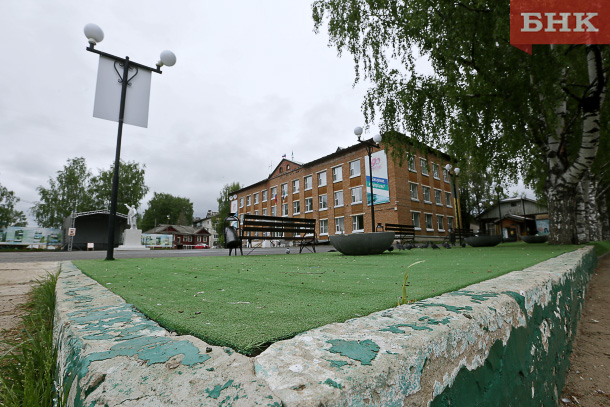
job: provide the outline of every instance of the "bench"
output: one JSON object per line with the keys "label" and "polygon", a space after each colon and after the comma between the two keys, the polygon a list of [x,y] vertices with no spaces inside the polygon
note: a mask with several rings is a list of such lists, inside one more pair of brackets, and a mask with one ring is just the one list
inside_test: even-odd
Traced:
{"label": "bench", "polygon": [[459,245],[464,245],[463,240],[464,238],[474,236],[474,232],[470,229],[457,228],[459,229],[450,230],[448,235],[445,237],[444,242],[454,245],[456,244],[456,240],[459,241]]}
{"label": "bench", "polygon": [[414,243],[415,235],[415,230],[413,225],[397,224],[393,224],[385,223],[385,231],[391,231],[395,232],[395,237],[400,240],[401,244],[405,245],[405,242],[409,242]]}
{"label": "bench", "polygon": [[249,247],[253,240],[292,240],[298,243],[300,249],[299,254],[306,248],[315,253],[316,235],[315,227],[316,223],[316,219],[310,219],[244,214],[238,233],[238,242],[233,247],[236,251],[238,247],[243,256],[242,243],[247,240]]}

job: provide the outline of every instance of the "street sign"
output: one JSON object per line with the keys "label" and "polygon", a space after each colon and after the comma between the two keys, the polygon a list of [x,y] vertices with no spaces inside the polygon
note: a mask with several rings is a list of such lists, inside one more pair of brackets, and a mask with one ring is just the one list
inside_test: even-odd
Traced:
{"label": "street sign", "polygon": [[75,236],[76,232],[76,228],[69,228],[68,232],[68,236]]}

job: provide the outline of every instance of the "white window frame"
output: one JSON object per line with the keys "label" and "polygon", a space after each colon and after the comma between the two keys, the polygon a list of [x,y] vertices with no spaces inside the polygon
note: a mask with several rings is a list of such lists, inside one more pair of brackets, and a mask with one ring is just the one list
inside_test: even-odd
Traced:
{"label": "white window frame", "polygon": [[449,180],[449,176],[448,172],[444,167],[443,170],[443,176],[444,182],[448,183],[450,182]]}
{"label": "white window frame", "polygon": [[444,224],[444,215],[440,215],[438,214],[436,215],[437,219],[437,229],[439,232],[443,232],[445,231]]}
{"label": "white window frame", "polygon": [[337,166],[331,168],[333,183],[342,181],[342,166]]}
{"label": "white window frame", "polygon": [[[362,186],[358,186],[356,187],[350,188],[351,202],[352,205],[357,204],[361,204],[362,202]],[[358,197],[354,195],[355,190],[359,190],[360,200],[358,201],[354,199]]]}
{"label": "white window frame", "polygon": [[413,155],[408,155],[408,167],[409,171],[414,172],[416,172],[415,156]]}
{"label": "white window frame", "polygon": [[[339,217],[336,217],[335,220],[335,234],[343,234],[345,233],[345,229],[344,218],[343,216]],[[338,227],[340,223],[342,227],[340,228],[338,228]],[[341,220],[341,222],[338,221]]]}
{"label": "white window frame", "polygon": [[[431,198],[431,188],[428,186],[423,186],[422,184],[423,199],[424,203],[432,203]],[[426,191],[427,193],[427,199],[426,196]]]}
{"label": "white window frame", "polygon": [[319,197],[319,208],[318,208],[320,211],[328,209],[327,194],[321,194],[317,197]]}
{"label": "white window frame", "polygon": [[[450,192],[445,191],[445,194],[446,206],[451,208],[452,206],[452,202],[451,204],[452,198],[452,193]],[[448,198],[450,199],[447,199]]]}
{"label": "white window frame", "polygon": [[293,201],[293,215],[297,215],[300,214],[300,200],[297,200]]}
{"label": "white window frame", "polygon": [[[336,191],[333,193],[334,201],[334,206],[335,208],[344,206],[343,190],[338,190],[340,191]],[[340,204],[338,201],[338,197],[340,197]]]}
{"label": "white window frame", "polygon": [[309,175],[304,177],[304,191],[311,190],[312,188],[313,176],[311,175]]}
{"label": "white window frame", "polygon": [[317,172],[317,177],[318,187],[323,187],[327,185],[327,173],[325,169],[324,171]]}
{"label": "white window frame", "polygon": [[284,183],[280,185],[281,195],[283,197],[287,196],[288,194],[288,183]]}
{"label": "white window frame", "polygon": [[[410,196],[412,201],[419,201],[418,188],[418,184],[416,183],[409,182]],[[413,197],[413,185],[415,188],[415,194],[416,198]]]}
{"label": "white window frame", "polygon": [[277,205],[273,205],[272,207],[271,205],[271,216],[277,216]]}
{"label": "white window frame", "polygon": [[[412,224],[413,224],[415,230],[421,231],[421,213],[418,211],[411,211]],[[416,217],[413,215],[417,215],[417,218]],[[417,220],[417,222],[415,222],[416,218]]]}
{"label": "white window frame", "polygon": [[421,174],[425,176],[429,176],[428,160],[424,158],[420,158],[420,160]]}
{"label": "white window frame", "polygon": [[268,198],[268,192],[267,190],[263,190],[262,193],[262,202],[267,202]]}
{"label": "white window frame", "polygon": [[299,186],[300,188],[299,181],[301,180],[297,179],[295,180],[293,180],[292,183],[293,194],[295,194],[299,192]]}
{"label": "white window frame", "polygon": [[[277,196],[277,186],[275,186],[271,188],[270,193],[271,196],[270,197],[271,200],[275,200]],[[276,201],[275,203],[277,203]]]}
{"label": "white window frame", "polygon": [[267,216],[267,208],[263,208],[262,210],[262,214],[263,216]]}
{"label": "white window frame", "polygon": [[434,189],[435,197],[435,201],[437,206],[443,206],[442,203],[442,191],[439,189]]}
{"label": "white window frame", "polygon": [[283,203],[282,206],[282,216],[285,217],[289,216],[289,214],[288,203]]}
{"label": "white window frame", "polygon": [[360,159],[358,159],[349,162],[349,166],[350,178],[353,178],[361,176]]}
{"label": "white window frame", "polygon": [[[364,231],[364,214],[356,214],[351,216],[352,218],[352,233],[363,233]],[[355,226],[357,226],[357,218],[362,218],[362,228],[360,229],[356,229]]]}
{"label": "white window frame", "polygon": [[[432,231],[433,233],[434,229],[433,214],[431,213],[424,213],[424,220],[426,228],[426,231]],[[429,228],[428,225],[428,219],[430,219],[430,225],[433,227]]]}
{"label": "white window frame", "polygon": [[[322,236],[328,236],[329,232],[329,227],[328,218],[324,218],[326,219],[320,219],[319,222],[319,235]],[[323,222],[325,225],[325,231],[323,231]]]}
{"label": "white window frame", "polygon": [[447,216],[448,223],[448,227],[450,230],[454,229],[454,217],[452,216]]}
{"label": "white window frame", "polygon": [[[309,213],[313,212],[313,197],[307,197],[309,198],[305,198],[305,213]],[[308,208],[308,202],[310,202],[310,208],[308,211],[307,206]]]}
{"label": "white window frame", "polygon": [[439,166],[440,165],[436,163],[432,163],[433,174],[433,178],[439,180],[440,180]]}
{"label": "white window frame", "polygon": [[251,195],[247,195],[246,198],[246,206],[250,206],[251,204]]}
{"label": "white window frame", "polygon": [[240,205],[239,204],[239,208],[243,208],[244,204],[244,199],[242,196],[239,201]]}
{"label": "white window frame", "polygon": [[253,194],[254,198],[254,203],[255,205],[259,203],[259,193],[255,193]]}

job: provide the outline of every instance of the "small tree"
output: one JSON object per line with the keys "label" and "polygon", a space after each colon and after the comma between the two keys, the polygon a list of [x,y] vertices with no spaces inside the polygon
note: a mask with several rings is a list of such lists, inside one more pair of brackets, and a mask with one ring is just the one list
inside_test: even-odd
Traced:
{"label": "small tree", "polygon": [[224,220],[229,216],[230,212],[230,201],[229,197],[235,192],[241,189],[240,184],[237,182],[230,184],[226,184],[221,191],[219,197],[217,198],[218,206],[218,213],[213,219],[213,227],[215,231],[219,238],[218,240],[219,246],[224,247]]}
{"label": "small tree", "polygon": [[25,226],[27,222],[25,214],[21,211],[16,210],[15,205],[21,200],[15,196],[14,192],[9,190],[0,184],[0,228],[11,226]]}
{"label": "small tree", "polygon": [[192,202],[187,198],[178,197],[165,193],[155,193],[153,197],[148,203],[148,207],[144,213],[141,223],[141,229],[145,231],[153,228],[158,224],[171,224],[192,225],[194,211]]}

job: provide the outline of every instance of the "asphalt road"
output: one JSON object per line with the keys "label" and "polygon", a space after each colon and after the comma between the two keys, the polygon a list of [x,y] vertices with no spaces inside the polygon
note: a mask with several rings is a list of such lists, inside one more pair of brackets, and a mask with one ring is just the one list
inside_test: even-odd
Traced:
{"label": "asphalt road", "polygon": [[[21,251],[17,252],[0,252],[0,263],[36,262],[78,260],[105,259],[106,255],[106,251],[71,251],[73,252],[60,251],[36,252]],[[197,250],[164,250],[134,251],[122,251],[114,250],[114,259],[139,258],[184,257],[228,256],[228,249],[199,249]],[[244,254],[257,255],[285,254],[286,248],[282,247],[274,248],[258,248],[254,249],[244,248],[243,250]],[[328,252],[334,248],[329,245],[316,246],[316,252]],[[298,247],[290,247],[290,255],[299,253]],[[304,253],[309,253],[308,249],[304,249]]]}

